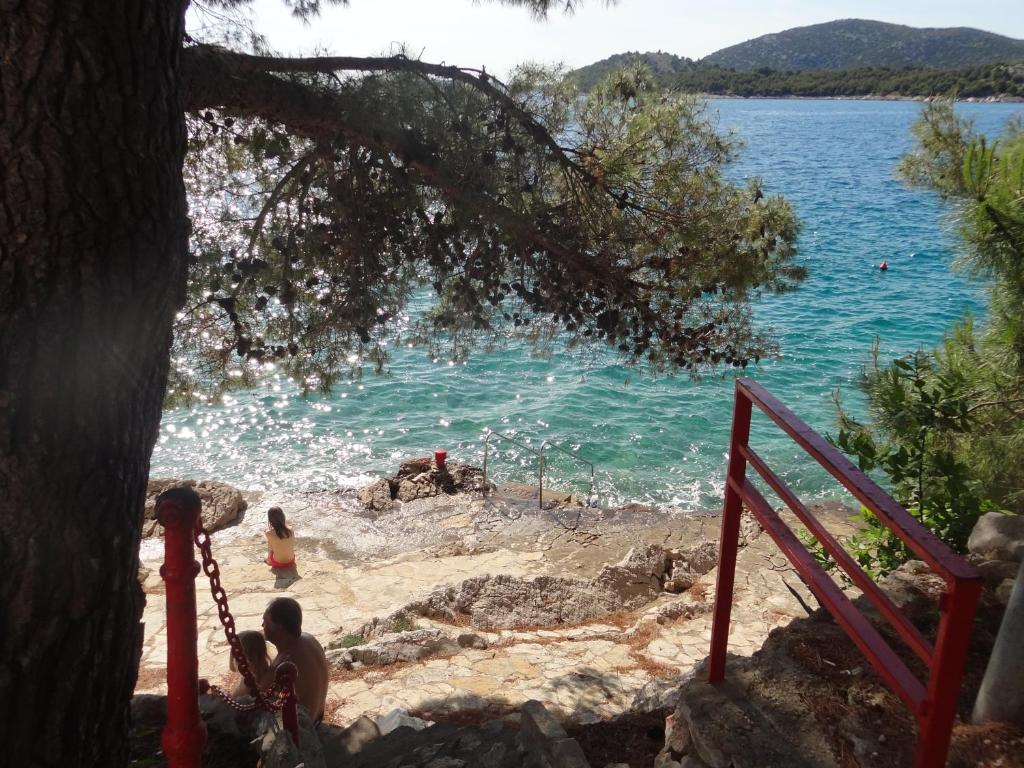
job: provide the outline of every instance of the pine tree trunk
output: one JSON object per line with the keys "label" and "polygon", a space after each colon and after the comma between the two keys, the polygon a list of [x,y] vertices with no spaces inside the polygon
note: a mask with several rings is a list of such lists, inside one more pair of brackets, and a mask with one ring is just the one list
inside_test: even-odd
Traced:
{"label": "pine tree trunk", "polygon": [[178,80],[185,0],[0,0],[0,568],[0,731],[4,732],[0,763],[23,766],[117,766],[126,763],[126,725],[140,647],[142,596],[136,578],[142,509],[151,451],[157,434],[168,366],[171,321],[184,296],[188,225],[182,179],[184,132]]}

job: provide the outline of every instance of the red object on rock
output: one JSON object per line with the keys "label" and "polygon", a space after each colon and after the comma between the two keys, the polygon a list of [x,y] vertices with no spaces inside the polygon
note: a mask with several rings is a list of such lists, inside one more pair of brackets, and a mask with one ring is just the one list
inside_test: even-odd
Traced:
{"label": "red object on rock", "polygon": [[447,450],[436,450],[434,454],[435,463],[438,470],[445,470],[446,468]]}
{"label": "red object on rock", "polygon": [[160,572],[165,582],[167,641],[167,723],[163,731],[161,742],[170,768],[200,768],[203,749],[207,738],[206,727],[200,716],[198,702],[199,691],[195,581],[200,568],[194,557],[193,534],[200,515],[201,500],[192,488],[177,488],[162,494],[157,500],[156,515],[165,532],[165,557]]}

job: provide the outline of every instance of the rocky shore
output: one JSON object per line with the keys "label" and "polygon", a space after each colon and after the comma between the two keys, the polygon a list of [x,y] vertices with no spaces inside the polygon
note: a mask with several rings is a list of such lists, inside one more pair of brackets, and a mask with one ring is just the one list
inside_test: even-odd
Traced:
{"label": "rocky shore", "polygon": [[[388,718],[449,725],[415,742],[425,755],[442,754],[432,739],[447,734],[451,766],[487,764],[457,750],[484,737],[478,726],[495,721],[493,743],[504,743],[500,765],[538,764],[515,739],[527,710],[533,727],[548,714],[579,739],[594,761],[616,749],[588,741],[588,727],[621,734],[635,754],[623,753],[617,764],[638,768],[712,765],[730,747],[712,744],[694,703],[695,670],[708,653],[718,550],[718,518],[712,515],[634,505],[613,509],[587,508],[566,495],[546,492],[542,510],[532,489],[517,487],[483,490],[477,473],[454,464],[443,474],[422,460],[358,492],[307,494],[240,493],[235,515],[213,534],[213,548],[239,629],[258,628],[266,603],[281,594],[297,598],[304,608],[304,629],[316,635],[327,649],[332,671],[326,719],[332,729],[322,738],[340,744],[342,729],[364,728],[377,734]],[[816,602],[771,541],[750,518],[743,523],[729,646],[741,682],[766,667],[755,655],[779,627],[822,620]],[[143,541],[140,572],[147,598],[144,646],[137,693],[159,694],[165,690],[166,640],[159,536]],[[199,662],[201,675],[227,682],[228,653],[216,608],[200,582],[199,601]],[[265,509],[281,505],[297,534],[296,568],[273,571],[263,564]],[[834,505],[815,508],[835,535],[851,533],[847,509]],[[637,728],[662,735],[636,747]],[[325,765],[359,765],[353,754]],[[836,637],[813,629],[802,637]],[[674,710],[667,733],[660,723]],[[821,736],[824,752],[836,745]],[[1002,594],[1008,586],[1002,581],[992,588]],[[235,498],[221,488],[219,500]],[[869,760],[864,765],[896,764]]]}
{"label": "rocky shore", "polygon": [[[510,487],[485,497],[469,492],[391,501],[387,510],[374,510],[355,493],[299,494],[241,493],[247,505],[232,523],[213,533],[213,548],[239,629],[257,628],[267,602],[278,595],[294,596],[303,606],[305,627],[329,647],[335,674],[329,697],[330,720],[343,725],[364,714],[382,715],[396,708],[434,715],[464,711],[511,712],[530,699],[541,701],[567,723],[597,722],[629,711],[660,706],[669,690],[707,653],[719,521],[712,516],[633,505],[616,509],[593,509],[570,503],[553,503],[541,510],[531,488]],[[771,628],[806,612],[788,588],[803,589],[794,575],[767,570],[771,550],[750,525],[741,559],[741,618],[732,641],[735,651],[751,654]],[[146,595],[145,636],[138,692],[159,693],[164,689],[166,651],[160,538],[145,539],[141,555]],[[200,672],[212,678],[226,677],[229,656],[214,604],[201,583],[198,596]],[[297,564],[294,571],[273,571],[263,564],[265,508],[280,505],[297,533]]]}

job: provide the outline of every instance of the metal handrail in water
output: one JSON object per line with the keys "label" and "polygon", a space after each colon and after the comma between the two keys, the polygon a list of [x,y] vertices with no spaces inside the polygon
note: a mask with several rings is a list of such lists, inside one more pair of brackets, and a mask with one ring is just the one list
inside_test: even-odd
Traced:
{"label": "metal handrail in water", "polygon": [[587,506],[591,504],[594,495],[595,479],[595,468],[594,464],[548,440],[542,441],[540,452],[540,463],[541,485],[540,489],[541,503],[542,505],[543,486],[544,452],[546,447],[551,447],[569,456],[573,459],[587,465],[590,469],[590,484],[587,499]]}
{"label": "metal handrail in water", "polygon": [[485,496],[488,490],[487,471],[490,439],[493,437],[510,442],[538,457],[539,461],[538,474],[538,499],[539,507],[543,509],[544,471],[545,464],[544,457],[545,447],[551,447],[564,453],[572,458],[589,466],[590,470],[590,485],[588,495],[588,506],[593,498],[595,483],[595,468],[593,464],[586,460],[548,440],[543,441],[539,451],[527,445],[508,434],[498,432],[488,429],[484,442],[483,470],[483,482],[482,491]]}
{"label": "metal handrail in water", "polygon": [[485,437],[484,445],[483,468],[482,467],[483,477],[482,491],[485,496],[488,491],[487,471],[489,446],[490,439],[495,436],[500,439],[508,441],[533,454],[540,459],[539,484],[539,488],[542,506],[543,482],[543,467],[542,454],[538,451],[508,435],[488,429],[487,435]]}

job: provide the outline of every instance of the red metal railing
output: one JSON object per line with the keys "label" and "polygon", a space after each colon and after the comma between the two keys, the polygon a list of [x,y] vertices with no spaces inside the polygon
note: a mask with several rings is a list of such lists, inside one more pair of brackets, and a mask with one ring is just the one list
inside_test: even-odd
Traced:
{"label": "red metal railing", "polygon": [[206,726],[200,717],[195,579],[201,570],[192,545],[199,543],[203,557],[203,569],[211,580],[211,591],[235,661],[254,697],[254,703],[243,704],[220,692],[217,686],[210,686],[210,691],[219,695],[232,707],[241,711],[260,709],[267,711],[282,711],[283,725],[297,747],[299,742],[295,687],[297,669],[292,662],[284,662],[276,667],[274,688],[262,692],[250,672],[227,603],[227,596],[220,582],[219,569],[210,549],[210,537],[201,524],[201,499],[192,488],[174,488],[160,495],[156,503],[156,516],[164,529],[165,559],[160,571],[165,583],[167,619],[167,721],[160,740],[170,768],[200,768],[207,737]]}
{"label": "red metal railing", "polygon": [[[755,381],[748,379],[737,380],[724,507],[709,666],[709,682],[720,682],[724,677],[741,513],[744,503],[785,554],[807,585],[915,716],[920,727],[913,768],[937,768],[945,763],[976,606],[981,590],[981,579],[973,568],[924,527],[838,451]],[[940,620],[934,647],[909,621],[766,463],[749,446],[752,405],[756,404],[765,414],[896,534],[914,554],[945,579],[946,589],[939,602]],[[928,668],[927,682],[919,680],[876,629],[828,575],[752,483],[745,476],[748,463],[794,513]]]}

